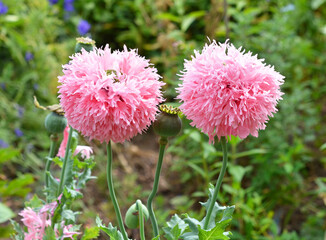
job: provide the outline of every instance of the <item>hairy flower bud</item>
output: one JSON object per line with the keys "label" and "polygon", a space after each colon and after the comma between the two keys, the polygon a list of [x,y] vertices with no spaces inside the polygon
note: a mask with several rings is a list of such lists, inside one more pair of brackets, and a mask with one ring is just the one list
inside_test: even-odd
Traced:
{"label": "hairy flower bud", "polygon": [[80,51],[84,48],[87,52],[89,52],[93,50],[95,45],[95,41],[89,38],[79,37],[81,38],[76,38],[77,44],[76,42],[75,52],[77,53],[82,52]]}
{"label": "hairy flower bud", "polygon": [[49,133],[62,133],[67,125],[67,120],[65,117],[54,112],[52,112],[48,114],[45,119],[45,127]]}
{"label": "hairy flower bud", "polygon": [[[135,229],[138,228],[139,224],[139,213],[136,202],[127,210],[125,217],[125,223],[127,227],[131,229]],[[143,213],[143,215],[145,218],[146,221],[149,217],[149,213],[145,205],[141,204]]]}
{"label": "hairy flower bud", "polygon": [[181,128],[182,125],[181,120],[178,115],[179,109],[164,105],[160,105],[160,107],[161,113],[158,114],[155,122],[154,122],[153,126],[155,133],[156,133],[162,137],[170,137],[175,136],[180,132]]}

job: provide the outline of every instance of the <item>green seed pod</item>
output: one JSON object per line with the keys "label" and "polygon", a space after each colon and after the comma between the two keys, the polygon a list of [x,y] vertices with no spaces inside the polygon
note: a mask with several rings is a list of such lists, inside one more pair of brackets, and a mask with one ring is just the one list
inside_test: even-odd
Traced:
{"label": "green seed pod", "polygon": [[48,114],[45,119],[45,127],[49,133],[62,133],[67,125],[67,120],[65,117],[54,112],[52,112]]}
{"label": "green seed pod", "polygon": [[83,48],[88,52],[92,51],[93,50],[95,45],[95,41],[89,38],[79,37],[81,38],[76,38],[77,43],[76,44],[75,49],[75,53],[80,53]]}
{"label": "green seed pod", "polygon": [[180,132],[182,125],[181,120],[178,115],[179,110],[180,109],[171,107],[172,106],[161,105],[160,107],[161,111],[158,115],[156,120],[153,125],[153,126],[155,133],[156,133],[162,137],[170,137],[175,136]]}
{"label": "green seed pod", "polygon": [[[131,229],[135,229],[138,228],[139,224],[139,213],[137,208],[137,204],[135,202],[127,211],[125,217],[125,223],[127,227]],[[143,215],[145,218],[145,220],[148,220],[149,216],[149,213],[145,205],[141,204],[143,213]]]}

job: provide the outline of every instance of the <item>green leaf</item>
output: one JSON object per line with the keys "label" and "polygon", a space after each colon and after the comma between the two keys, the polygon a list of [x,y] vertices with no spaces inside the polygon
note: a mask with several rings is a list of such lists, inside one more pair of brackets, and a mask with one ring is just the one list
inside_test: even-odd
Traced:
{"label": "green leaf", "polygon": [[87,228],[86,227],[85,232],[82,238],[80,239],[83,240],[97,239],[99,235],[100,228],[98,227],[90,227],[92,228]]}
{"label": "green leaf", "polygon": [[0,149],[0,164],[10,160],[19,155],[20,153],[20,151],[16,149],[8,148],[4,148],[6,149]]}
{"label": "green leaf", "polygon": [[55,232],[54,231],[51,227],[47,227],[45,230],[45,233],[43,237],[43,240],[56,240]]}
{"label": "green leaf", "polygon": [[111,240],[123,240],[123,237],[120,231],[119,232],[115,226],[114,228],[110,222],[107,228],[104,224],[103,226],[101,219],[97,216],[96,221],[97,226],[109,236]]}
{"label": "green leaf", "polygon": [[57,196],[57,190],[59,186],[59,182],[55,179],[54,178],[50,172],[46,172],[47,175],[49,180],[49,187],[44,190],[47,192],[48,199],[52,201],[55,200],[56,200]]}
{"label": "green leaf", "polygon": [[209,230],[203,230],[199,225],[199,235],[198,233],[199,240],[226,240],[231,239],[227,236],[228,234],[229,233],[224,233],[224,231],[230,220],[230,219],[226,221],[222,221],[221,223],[217,223],[215,227]]}
{"label": "green leaf", "polygon": [[64,197],[67,199],[76,199],[84,197],[82,196],[84,195],[80,192],[73,189],[71,189],[66,186],[65,187],[63,193]]}
{"label": "green leaf", "polygon": [[24,240],[24,233],[19,224],[16,222],[12,220],[10,220],[14,230],[16,234],[17,235],[11,236],[11,237],[16,240]]}
{"label": "green leaf", "polygon": [[237,158],[246,157],[251,155],[264,154],[268,152],[264,149],[251,149],[253,150],[243,151],[245,152],[236,153],[234,156],[234,158]]}
{"label": "green leaf", "polygon": [[3,223],[7,221],[15,216],[14,212],[8,207],[2,203],[0,201],[0,223]]}
{"label": "green leaf", "polygon": [[72,210],[66,209],[68,210],[63,210],[61,216],[62,214],[62,219],[64,219],[70,222],[74,223],[76,218],[75,215],[80,214],[77,212],[73,212]]}
{"label": "green leaf", "polygon": [[78,181],[77,188],[80,189],[84,187],[85,187],[86,183],[87,182],[92,179],[96,179],[96,177],[95,176],[91,176],[91,167],[90,169],[87,165],[87,169],[85,169],[82,173],[78,174]]}
{"label": "green leaf", "polygon": [[3,196],[17,196],[24,197],[32,190],[26,186],[34,182],[34,178],[32,174],[24,174],[19,176],[17,176],[19,177],[9,182],[8,186],[3,190],[2,195]]}
{"label": "green leaf", "polygon": [[175,214],[171,219],[169,222],[167,222],[168,227],[164,227],[163,230],[165,232],[165,236],[168,240],[172,240],[179,239],[179,238],[183,233],[187,227],[188,226],[179,216]]}
{"label": "green leaf", "polygon": [[36,194],[29,200],[31,201],[26,202],[25,205],[26,207],[35,208],[41,207],[44,203],[41,199],[40,200]]}
{"label": "green leaf", "polygon": [[181,31],[186,32],[190,26],[196,19],[205,15],[207,13],[204,11],[195,11],[197,12],[193,12],[187,15],[182,19],[181,26]]}

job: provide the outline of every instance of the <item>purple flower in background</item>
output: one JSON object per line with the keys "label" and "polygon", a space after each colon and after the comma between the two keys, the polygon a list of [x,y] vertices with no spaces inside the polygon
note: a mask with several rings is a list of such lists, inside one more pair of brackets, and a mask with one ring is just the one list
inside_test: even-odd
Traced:
{"label": "purple flower in background", "polygon": [[2,82],[1,81],[0,86],[2,90],[6,90],[6,83]]}
{"label": "purple flower in background", "polygon": [[8,8],[1,0],[0,2],[0,15],[6,14],[8,12]]}
{"label": "purple flower in background", "polygon": [[38,90],[39,88],[39,84],[35,83],[33,86],[34,91],[35,90]]}
{"label": "purple flower in background", "polygon": [[74,10],[74,0],[65,0],[64,3],[64,10],[68,12],[73,12]]}
{"label": "purple flower in background", "polygon": [[16,136],[18,137],[22,137],[24,135],[22,131],[18,128],[17,129],[16,127],[14,131]]}
{"label": "purple flower in background", "polygon": [[56,4],[57,2],[58,4],[58,0],[49,0],[49,3],[52,5]]}
{"label": "purple flower in background", "polygon": [[8,148],[9,146],[9,144],[3,140],[1,138],[0,141],[0,148]]}
{"label": "purple flower in background", "polygon": [[77,28],[80,35],[84,35],[88,33],[91,27],[91,26],[87,21],[82,19],[83,20],[80,20]]}
{"label": "purple flower in background", "polygon": [[26,52],[25,55],[25,60],[28,61],[32,60],[34,57],[34,55],[30,52]]}
{"label": "purple flower in background", "polygon": [[21,118],[23,117],[25,111],[24,107],[23,107],[19,105],[16,106],[17,109],[18,117]]}

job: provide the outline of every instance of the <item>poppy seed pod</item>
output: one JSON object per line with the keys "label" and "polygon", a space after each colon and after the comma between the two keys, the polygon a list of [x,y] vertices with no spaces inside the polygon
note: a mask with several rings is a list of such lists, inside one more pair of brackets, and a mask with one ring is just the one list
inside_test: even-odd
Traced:
{"label": "poppy seed pod", "polygon": [[156,133],[162,137],[170,137],[175,136],[180,132],[181,128],[182,125],[181,120],[178,115],[179,109],[164,105],[160,105],[160,107],[161,113],[158,114],[155,122],[154,122],[153,126],[155,133]]}
{"label": "poppy seed pod", "polygon": [[54,133],[62,133],[67,125],[67,120],[65,117],[54,112],[52,112],[48,114],[45,119],[45,127],[48,132],[53,134]]}
{"label": "poppy seed pod", "polygon": [[[127,210],[125,217],[125,223],[127,227],[131,229],[135,229],[138,228],[139,224],[139,213],[136,202]],[[143,213],[143,215],[145,218],[146,221],[149,217],[149,213],[145,205],[141,204]]]}
{"label": "poppy seed pod", "polygon": [[89,38],[88,38],[81,37],[76,39],[77,42],[75,48],[75,52],[77,53],[82,52],[80,51],[84,48],[87,52],[89,52],[93,50],[95,45],[95,41]]}

